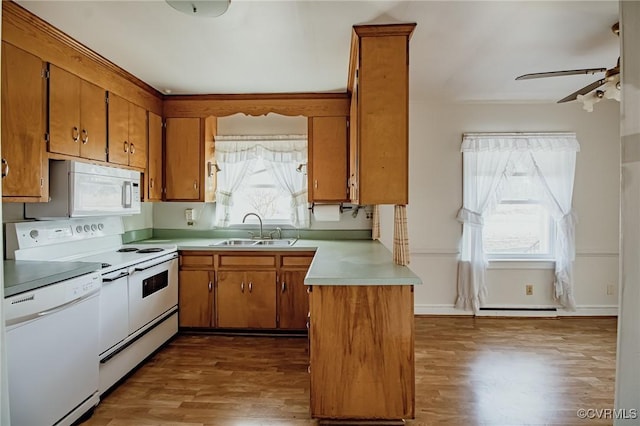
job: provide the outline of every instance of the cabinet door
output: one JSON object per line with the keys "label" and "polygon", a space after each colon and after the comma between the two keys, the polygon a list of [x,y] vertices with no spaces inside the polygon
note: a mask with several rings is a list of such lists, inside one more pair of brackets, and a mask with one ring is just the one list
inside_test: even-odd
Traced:
{"label": "cabinet door", "polygon": [[246,296],[249,292],[248,283],[246,279],[244,271],[219,271],[217,285],[217,326],[223,328],[245,328],[249,327],[248,318],[254,314],[249,309]]}
{"label": "cabinet door", "polygon": [[200,200],[201,127],[199,118],[166,118],[166,136],[165,140],[166,160],[165,168],[166,172],[166,200]]}
{"label": "cabinet door", "polygon": [[246,321],[248,328],[276,328],[276,271],[250,271],[246,273],[248,284],[248,308],[249,314]]}
{"label": "cabinet door", "polygon": [[187,271],[181,270],[179,273],[179,327],[209,327],[213,326],[213,272],[204,270],[202,271],[193,270]]}
{"label": "cabinet door", "polygon": [[362,37],[360,45],[358,134],[360,139],[359,152],[358,191],[360,204],[408,204],[408,35],[396,36]]}
{"label": "cabinet door", "polygon": [[129,144],[129,165],[133,167],[146,168],[147,162],[147,114],[145,109],[129,102],[128,138]]}
{"label": "cabinet door", "polygon": [[75,156],[79,156],[80,152],[80,79],[76,76],[51,64],[50,66],[49,93],[49,152]]}
{"label": "cabinet door", "polygon": [[308,301],[308,297],[304,283],[304,278],[306,274],[306,270],[286,270],[281,273],[279,288],[279,329],[305,329],[307,317],[309,309]]}
{"label": "cabinet door", "polygon": [[348,164],[347,151],[348,144],[347,137],[347,117],[311,117],[308,122],[309,146],[309,201],[347,201]]}
{"label": "cabinet door", "polygon": [[149,111],[148,135],[149,135],[148,157],[147,178],[147,185],[146,192],[148,200],[157,201],[162,199],[162,190],[163,186],[162,173],[162,121],[161,117]]}
{"label": "cabinet door", "polygon": [[105,90],[100,87],[81,79],[80,86],[80,157],[102,161],[106,161],[107,155],[106,156],[107,139],[106,141],[107,124],[106,94]]}
{"label": "cabinet door", "polygon": [[41,59],[9,44],[2,42],[2,82],[1,97],[2,101],[1,112],[2,150],[3,168],[3,176],[9,166],[8,173],[2,179],[2,197],[34,197],[23,201],[39,201],[39,197],[47,197],[47,190],[43,183],[46,177],[44,165],[48,161],[44,159],[45,105],[45,81],[43,77],[44,64]]}
{"label": "cabinet door", "polygon": [[128,165],[129,153],[128,128],[129,124],[129,103],[126,99],[109,92],[108,115],[108,151],[109,149],[108,161],[115,164]]}

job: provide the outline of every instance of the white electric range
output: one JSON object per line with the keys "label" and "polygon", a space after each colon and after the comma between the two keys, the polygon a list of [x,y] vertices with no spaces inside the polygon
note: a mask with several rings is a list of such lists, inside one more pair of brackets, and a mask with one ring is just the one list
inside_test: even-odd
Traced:
{"label": "white electric range", "polygon": [[103,217],[99,218],[84,218],[55,221],[44,221],[9,223],[6,228],[7,258],[19,260],[93,262],[101,263],[102,284],[99,299],[99,375],[99,393],[103,394],[141,362],[177,333],[178,329],[178,257],[176,244],[122,244],[123,224],[120,217]]}

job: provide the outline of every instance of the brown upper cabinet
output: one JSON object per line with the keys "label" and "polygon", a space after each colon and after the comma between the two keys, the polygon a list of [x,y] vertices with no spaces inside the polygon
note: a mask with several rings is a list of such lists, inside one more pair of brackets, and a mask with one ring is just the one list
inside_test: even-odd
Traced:
{"label": "brown upper cabinet", "polygon": [[162,119],[159,115],[149,112],[148,117],[148,161],[147,172],[145,175],[146,184],[145,185],[146,201],[158,201],[162,200],[163,192],[163,153],[162,140],[163,126]]}
{"label": "brown upper cabinet", "polygon": [[352,202],[360,204],[408,204],[408,86],[409,40],[416,23],[405,24],[377,25],[361,25],[353,27],[349,78],[348,87],[351,93],[350,189]]}
{"label": "brown upper cabinet", "polygon": [[45,65],[40,58],[3,41],[2,46],[2,89],[1,93],[2,113],[2,191],[3,201],[12,201],[29,202],[48,201],[48,161],[45,151],[45,95],[46,91],[45,72]]}
{"label": "brown upper cabinet", "polygon": [[106,161],[106,91],[96,85],[82,79],[77,76],[50,63],[49,68],[49,135],[48,152],[101,161]]}
{"label": "brown upper cabinet", "polygon": [[108,121],[109,137],[109,154],[108,161],[112,163],[145,169],[147,165],[147,113],[145,109],[113,93],[109,93]]}
{"label": "brown upper cabinet", "polygon": [[166,125],[165,142],[166,200],[200,201],[201,196],[200,167],[201,149],[202,145],[201,118],[166,118]]}
{"label": "brown upper cabinet", "polygon": [[348,190],[348,161],[347,157],[348,145],[348,121],[346,116],[340,117],[309,117],[308,122],[308,198],[309,202],[322,201],[329,201],[338,202],[347,201],[349,197]]}
{"label": "brown upper cabinet", "polygon": [[208,202],[214,200],[216,171],[214,156],[214,140],[216,121],[216,117],[209,117],[205,119],[197,118],[166,118],[165,155],[166,201],[203,201]]}

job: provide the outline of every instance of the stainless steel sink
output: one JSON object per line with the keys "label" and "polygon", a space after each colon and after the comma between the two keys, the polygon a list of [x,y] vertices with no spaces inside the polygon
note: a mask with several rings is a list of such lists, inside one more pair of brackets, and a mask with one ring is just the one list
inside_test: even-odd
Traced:
{"label": "stainless steel sink", "polygon": [[297,240],[298,239],[278,239],[276,240],[259,240],[256,244],[256,245],[265,246],[290,246],[294,244]]}
{"label": "stainless steel sink", "polygon": [[255,245],[258,241],[254,240],[246,239],[227,239],[214,244],[212,245],[215,246],[251,246]]}
{"label": "stainless steel sink", "polygon": [[211,245],[212,246],[261,246],[265,247],[284,246],[290,246],[294,244],[298,239],[287,239],[265,240],[238,239],[227,239]]}

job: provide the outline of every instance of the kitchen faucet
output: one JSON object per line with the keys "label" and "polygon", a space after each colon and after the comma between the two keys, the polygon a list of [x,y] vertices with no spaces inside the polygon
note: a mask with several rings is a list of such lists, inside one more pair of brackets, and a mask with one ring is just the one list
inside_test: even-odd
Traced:
{"label": "kitchen faucet", "polygon": [[[242,223],[245,223],[245,221],[247,217],[252,215],[257,217],[259,221],[260,230],[259,237],[261,239],[263,239],[263,224],[262,220],[258,214],[256,213],[250,212],[252,213],[247,213],[243,218]],[[250,233],[253,238],[254,236],[255,235],[251,232],[248,232]]]}

